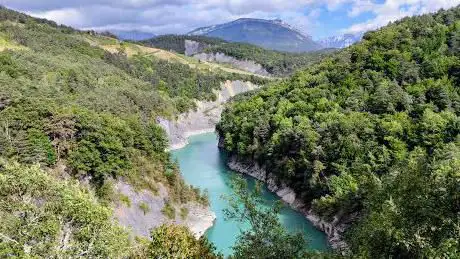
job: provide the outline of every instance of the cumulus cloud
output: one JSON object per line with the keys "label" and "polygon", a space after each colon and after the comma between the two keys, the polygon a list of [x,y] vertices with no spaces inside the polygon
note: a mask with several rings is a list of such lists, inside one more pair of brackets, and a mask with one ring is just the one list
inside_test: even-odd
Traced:
{"label": "cumulus cloud", "polygon": [[159,34],[168,33],[184,33],[197,27],[226,22],[243,17],[274,18],[282,18],[301,28],[307,28],[311,23],[312,16],[310,12],[303,12],[302,7],[315,1],[309,0],[254,0],[250,1],[244,0],[124,0],[117,1],[107,0],[75,0],[71,1],[51,0],[32,1],[28,0],[2,0],[4,5],[14,9],[23,11],[34,16],[49,19],[64,24],[83,29],[108,30],[142,30]]}
{"label": "cumulus cloud", "polygon": [[423,14],[436,11],[442,8],[446,9],[460,4],[460,0],[388,0],[383,3],[374,3],[369,0],[357,0],[348,15],[354,17],[366,12],[372,13],[375,17],[364,22],[355,24],[343,30],[343,32],[352,33],[362,32],[378,28],[386,25],[390,22],[395,21],[404,17]]}
{"label": "cumulus cloud", "polygon": [[404,16],[433,11],[442,7],[446,8],[459,4],[460,0],[387,0],[383,3],[377,3],[373,0],[116,0],[0,0],[1,4],[17,10],[23,11],[34,16],[45,18],[64,24],[83,29],[108,30],[137,30],[159,34],[172,33],[185,33],[198,27],[226,22],[243,17],[263,18],[268,19],[280,18],[307,33],[321,26],[319,22],[322,12],[339,12],[343,11],[351,20],[365,13],[371,13],[375,17],[365,22],[355,24],[341,31],[346,32],[358,32],[379,27]]}

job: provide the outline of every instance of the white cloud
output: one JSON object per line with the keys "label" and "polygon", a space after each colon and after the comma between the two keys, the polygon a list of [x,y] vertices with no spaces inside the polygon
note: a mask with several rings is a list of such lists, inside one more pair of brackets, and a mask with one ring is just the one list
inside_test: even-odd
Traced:
{"label": "white cloud", "polygon": [[361,23],[355,24],[343,30],[346,33],[354,33],[366,31],[378,28],[386,25],[390,22],[395,21],[404,17],[422,14],[436,11],[442,8],[446,9],[460,4],[460,0],[388,0],[380,4],[372,2],[368,0],[357,0],[348,14],[349,16],[354,17],[366,12],[370,12],[374,14],[374,18]]}
{"label": "white cloud", "polygon": [[11,6],[16,9],[23,10],[34,16],[49,19],[64,24],[83,29],[108,30],[139,30],[151,32],[158,34],[171,33],[185,33],[197,27],[227,22],[242,17],[264,18],[269,19],[280,18],[302,30],[307,33],[310,28],[314,23],[316,8],[305,14],[301,7],[307,2],[303,0],[255,0],[251,1],[243,0],[175,0],[171,1],[163,0],[122,0],[109,4],[110,0],[86,0],[72,1],[42,0],[41,5],[25,0],[6,0],[6,6]]}
{"label": "white cloud", "polygon": [[373,10],[373,9],[375,5],[371,0],[357,0],[353,5],[350,11],[348,12],[348,16],[353,17],[355,17],[363,13]]}
{"label": "white cloud", "polygon": [[64,9],[54,10],[42,12],[26,12],[29,14],[36,17],[39,17],[55,21],[60,23],[73,24],[75,25],[82,24],[85,18],[78,10],[70,8],[66,8]]}
{"label": "white cloud", "polygon": [[344,32],[359,32],[379,27],[404,16],[434,11],[442,7],[446,8],[459,4],[460,0],[387,0],[383,3],[375,3],[376,0],[115,0],[0,0],[1,4],[14,9],[26,12],[35,16],[49,19],[64,24],[79,28],[105,30],[110,29],[133,30],[139,30],[151,32],[158,34],[171,33],[184,33],[198,27],[227,22],[242,17],[263,18],[267,19],[280,18],[307,33],[321,26],[318,21],[322,12],[331,12],[344,11],[352,20],[364,13],[374,14],[374,18],[364,22],[355,24],[341,31]]}

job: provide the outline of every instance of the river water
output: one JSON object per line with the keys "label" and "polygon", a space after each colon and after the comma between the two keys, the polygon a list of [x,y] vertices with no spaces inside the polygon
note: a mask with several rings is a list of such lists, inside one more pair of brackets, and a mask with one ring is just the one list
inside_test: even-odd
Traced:
{"label": "river water", "polygon": [[[227,201],[221,198],[224,195],[232,195],[232,190],[230,184],[232,174],[236,174],[226,167],[225,160],[225,156],[217,149],[217,139],[216,134],[211,133],[193,136],[189,140],[189,145],[181,149],[171,151],[173,158],[179,162],[181,171],[186,182],[191,185],[198,187],[202,190],[207,190],[209,194],[211,208],[216,214],[217,219],[213,227],[209,229],[206,233],[207,238],[216,246],[217,250],[221,252],[226,256],[232,253],[231,248],[240,232],[240,229],[246,227],[236,222],[224,219],[223,210],[228,207]],[[280,213],[280,219],[282,223],[289,231],[296,232],[301,232],[305,237],[308,243],[308,248],[323,251],[329,249],[325,234],[318,230],[298,212],[286,206]],[[261,206],[269,206],[279,199],[276,195],[264,188],[263,192],[264,204]],[[254,185],[254,180],[249,177],[245,177],[248,181],[249,188]]]}

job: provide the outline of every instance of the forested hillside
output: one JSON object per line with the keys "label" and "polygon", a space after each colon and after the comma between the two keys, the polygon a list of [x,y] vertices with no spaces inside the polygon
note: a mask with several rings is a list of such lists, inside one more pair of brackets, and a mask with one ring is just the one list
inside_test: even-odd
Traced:
{"label": "forested hillside", "polygon": [[217,128],[226,150],[232,155],[236,155],[243,161],[253,161],[263,166],[280,180],[292,187],[305,202],[311,204],[315,212],[332,221],[334,217],[341,221],[353,220],[354,224],[346,231],[346,239],[354,255],[366,258],[424,258],[437,257],[456,258],[460,256],[460,41],[460,7],[432,14],[403,19],[376,31],[366,33],[362,42],[333,55],[320,63],[297,73],[293,77],[237,99],[228,105]]}
{"label": "forested hillside", "polygon": [[163,49],[167,50],[171,50],[181,54],[185,54],[185,40],[195,41],[201,43],[205,45],[215,45],[227,42],[221,39],[204,36],[180,35],[176,35],[173,34],[169,35],[162,35],[149,39],[138,42],[146,45]]}
{"label": "forested hillside", "polygon": [[[160,185],[166,187],[168,194],[167,204],[181,205],[190,202],[207,205],[207,199],[199,190],[185,184],[176,164],[165,150],[168,146],[166,134],[156,121],[158,116],[172,119],[179,114],[193,108],[196,100],[216,99],[214,91],[219,89],[224,80],[248,80],[261,84],[267,81],[254,76],[198,67],[179,57],[172,59],[158,57],[155,49],[149,49],[129,43],[121,44],[114,39],[88,32],[83,32],[42,19],[38,19],[0,7],[0,241],[0,257],[94,257],[120,258],[132,253],[155,253],[168,247],[149,246],[149,242],[132,242],[127,232],[115,223],[110,209],[112,202],[131,202],[114,191],[114,185],[122,180],[137,190],[146,189],[156,194]],[[214,257],[211,245],[201,240],[197,241],[185,227],[177,232],[183,240],[196,240],[177,245],[177,251],[187,251],[185,257]],[[166,237],[160,232],[151,235],[161,241]]]}
{"label": "forested hillside", "polygon": [[233,57],[239,60],[248,60],[253,61],[261,65],[266,71],[275,76],[281,77],[289,75],[299,69],[304,68],[319,61],[334,50],[324,50],[305,53],[292,53],[269,50],[258,46],[245,43],[231,43],[220,39],[201,36],[169,35],[163,36],[159,36],[149,40],[141,41],[142,44],[167,50],[172,50],[182,54],[185,54],[185,41],[188,40],[198,42],[203,46],[201,52],[208,53],[222,53],[228,56]]}

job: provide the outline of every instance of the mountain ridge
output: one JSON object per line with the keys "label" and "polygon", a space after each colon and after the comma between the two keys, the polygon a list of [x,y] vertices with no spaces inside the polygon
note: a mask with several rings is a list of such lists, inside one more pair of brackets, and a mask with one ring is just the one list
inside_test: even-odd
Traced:
{"label": "mountain ridge", "polygon": [[318,50],[322,48],[317,42],[313,41],[312,37],[303,33],[297,29],[279,19],[271,20],[252,18],[242,18],[229,22],[205,27],[201,27],[191,31],[186,35],[195,35],[215,37],[223,39],[232,42],[242,42],[257,45],[268,49],[291,52],[302,52]]}
{"label": "mountain ridge", "polygon": [[323,46],[325,48],[345,48],[361,40],[364,34],[363,32],[358,32],[360,33],[348,33],[339,35],[335,35],[319,39],[317,42]]}

